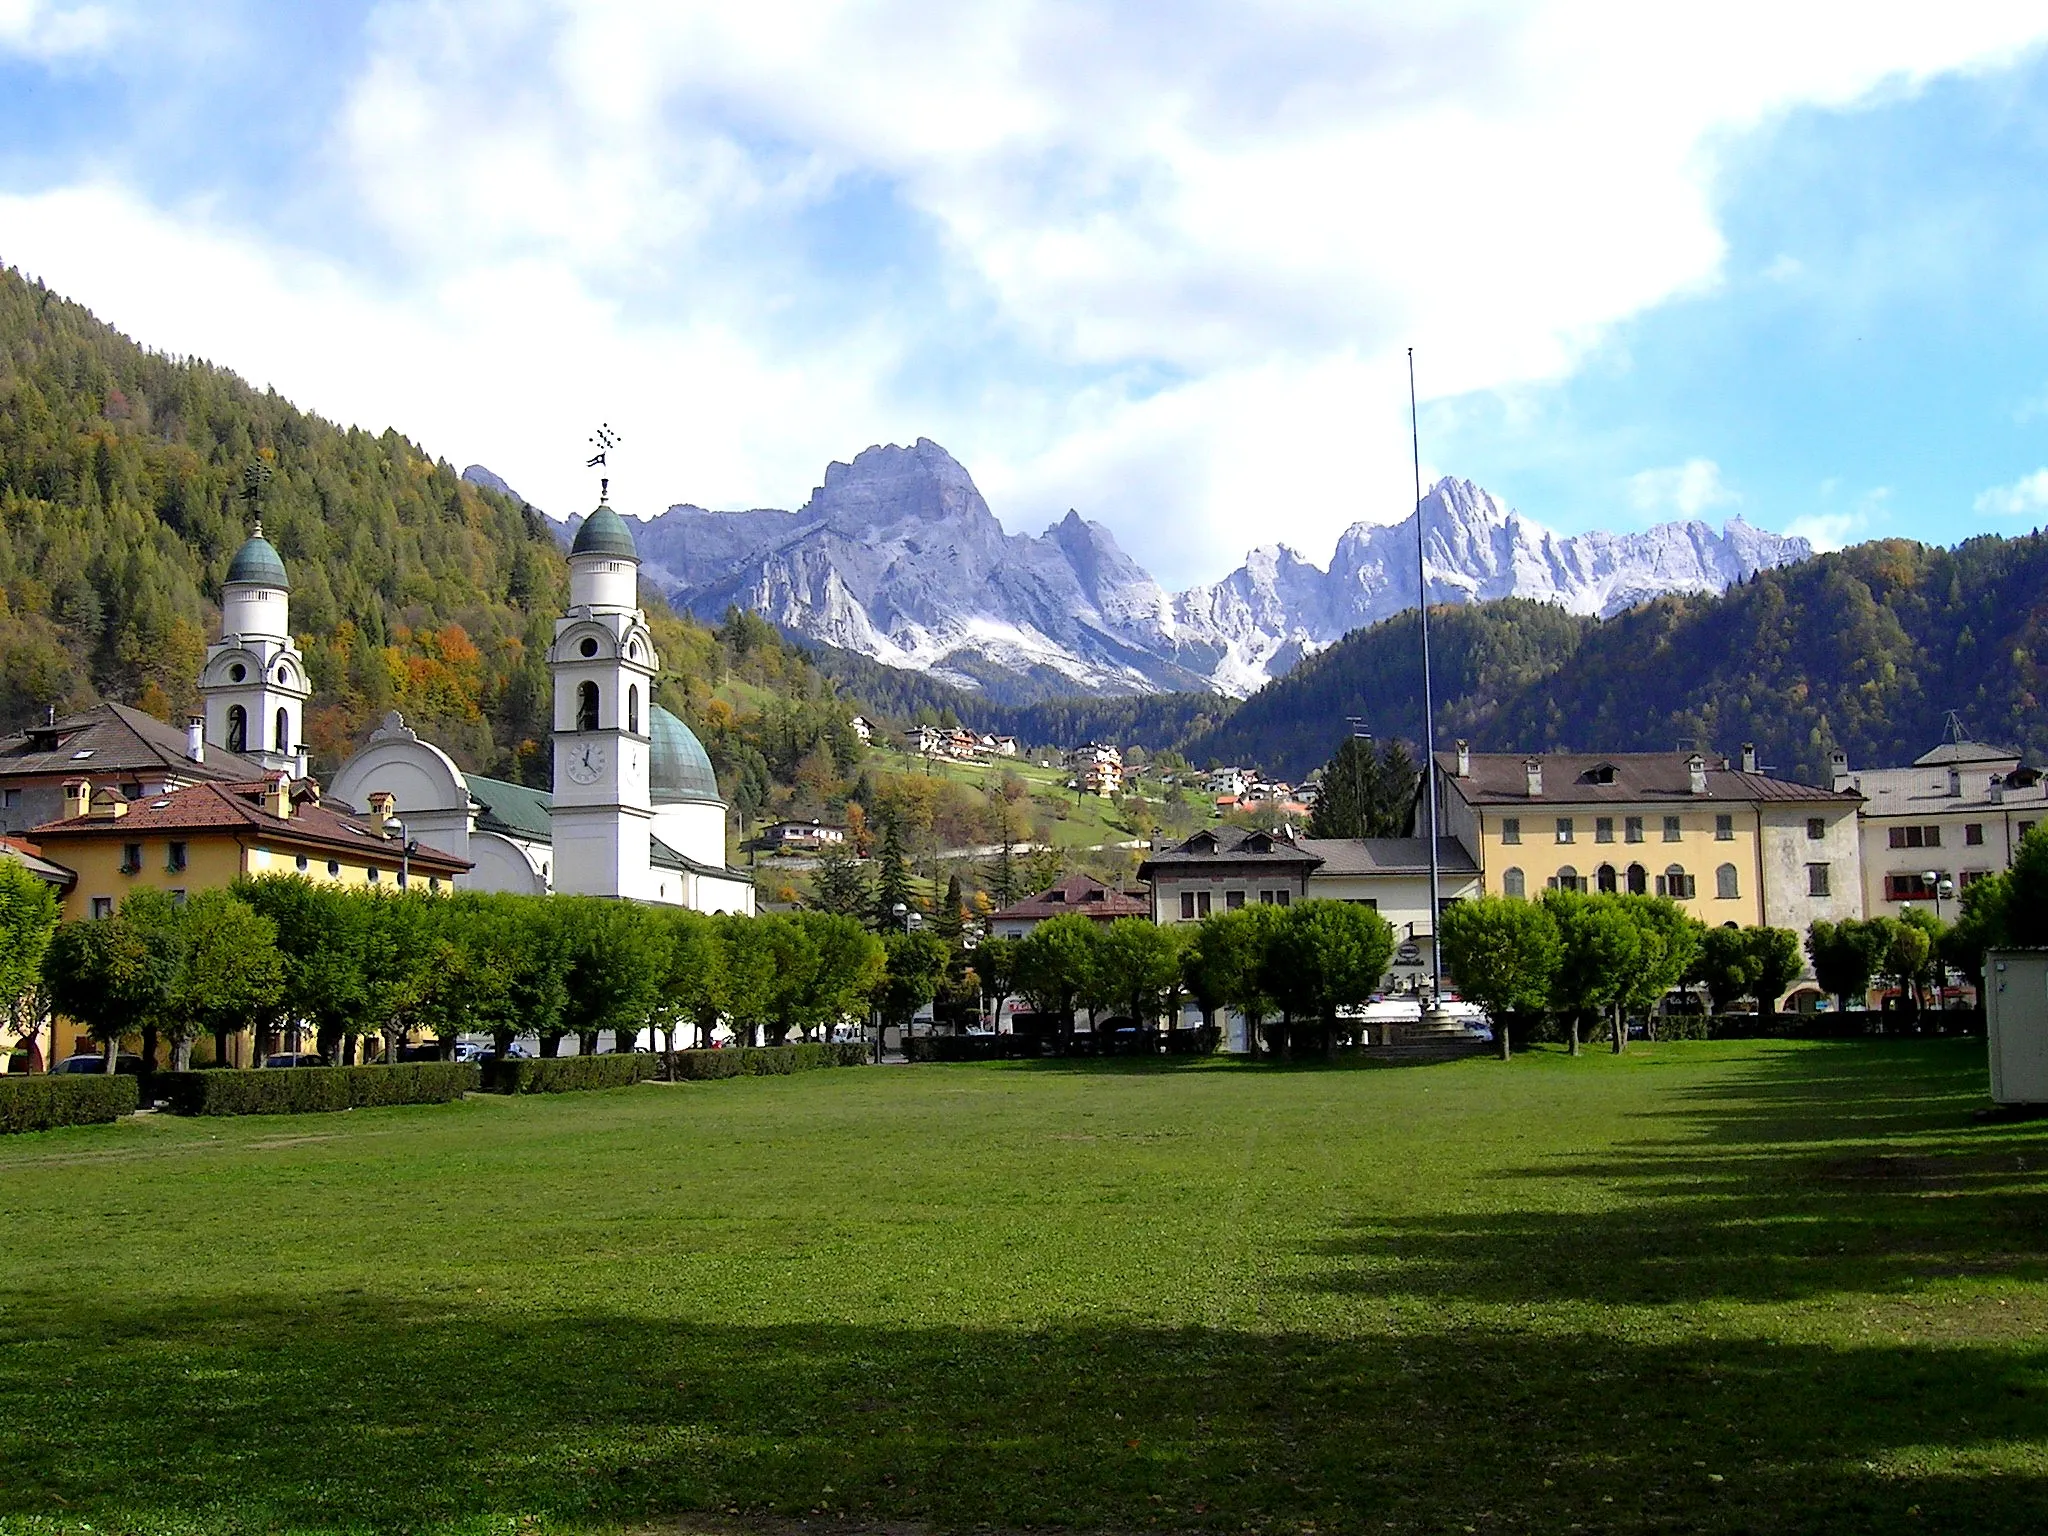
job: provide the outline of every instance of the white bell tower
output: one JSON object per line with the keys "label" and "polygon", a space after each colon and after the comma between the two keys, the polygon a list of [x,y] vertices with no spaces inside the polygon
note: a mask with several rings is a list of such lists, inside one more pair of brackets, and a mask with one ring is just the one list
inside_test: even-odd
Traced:
{"label": "white bell tower", "polygon": [[305,777],[307,770],[302,709],[311,692],[304,660],[294,643],[289,624],[289,579],[279,554],[263,536],[260,522],[230,563],[222,591],[222,633],[219,641],[208,648],[198,688],[204,702],[206,744],[251,758],[268,769]]}
{"label": "white bell tower", "polygon": [[650,856],[653,816],[649,779],[653,689],[658,663],[645,617],[637,605],[637,548],[623,518],[602,502],[578,530],[569,555],[571,598],[567,613],[557,621],[548,659],[554,683],[552,832],[554,889],[561,892],[644,899],[651,893]]}

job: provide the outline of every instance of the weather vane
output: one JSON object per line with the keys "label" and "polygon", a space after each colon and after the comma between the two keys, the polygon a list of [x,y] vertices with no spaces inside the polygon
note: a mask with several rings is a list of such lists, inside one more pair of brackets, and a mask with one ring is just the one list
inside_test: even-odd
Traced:
{"label": "weather vane", "polygon": [[[598,450],[586,461],[586,467],[600,467],[608,465],[608,454],[624,440],[608,423],[601,423],[600,427],[587,441]],[[608,496],[608,477],[601,477],[600,502],[604,502]]]}

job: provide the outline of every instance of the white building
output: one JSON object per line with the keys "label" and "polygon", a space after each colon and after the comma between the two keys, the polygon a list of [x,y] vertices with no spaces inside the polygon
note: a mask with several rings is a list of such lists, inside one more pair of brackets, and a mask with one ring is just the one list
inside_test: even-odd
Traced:
{"label": "white building", "polygon": [[1206,779],[1207,789],[1213,796],[1238,798],[1244,796],[1254,776],[1240,767],[1226,767],[1209,771]]}
{"label": "white building", "polygon": [[[1835,787],[1859,790],[1865,799],[1859,817],[1864,913],[1897,916],[1907,903],[1942,903],[1942,915],[1951,918],[1957,913],[1952,898],[1977,880],[2006,869],[2025,834],[2048,820],[2048,785],[2039,771],[2023,768],[2018,751],[1962,739],[1959,733],[1920,757],[1909,767],[1850,772],[1844,754],[1835,754]],[[1950,896],[1939,896],[1944,881]]]}
{"label": "white building", "polygon": [[683,722],[651,701],[659,663],[637,596],[638,555],[630,532],[614,510],[601,504],[579,529],[570,553],[571,602],[556,626],[548,660],[554,681],[554,794],[461,771],[448,755],[390,714],[335,776],[330,793],[352,805],[368,805],[371,794],[390,792],[409,836],[475,863],[459,883],[478,890],[594,894],[714,911],[754,911],[752,879],[725,863],[726,808],[702,745]]}

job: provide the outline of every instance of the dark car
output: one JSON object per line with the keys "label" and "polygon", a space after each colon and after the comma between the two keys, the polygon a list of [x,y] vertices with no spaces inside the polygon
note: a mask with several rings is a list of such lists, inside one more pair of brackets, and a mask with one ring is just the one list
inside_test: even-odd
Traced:
{"label": "dark car", "polygon": [[[100,1054],[81,1054],[69,1057],[59,1063],[51,1070],[55,1073],[68,1074],[105,1073],[105,1057]],[[143,1070],[143,1062],[139,1056],[123,1053],[116,1059],[116,1073],[140,1076]]]}
{"label": "dark car", "polygon": [[318,1067],[326,1065],[324,1058],[316,1053],[278,1053],[266,1057],[262,1065],[266,1068]]}

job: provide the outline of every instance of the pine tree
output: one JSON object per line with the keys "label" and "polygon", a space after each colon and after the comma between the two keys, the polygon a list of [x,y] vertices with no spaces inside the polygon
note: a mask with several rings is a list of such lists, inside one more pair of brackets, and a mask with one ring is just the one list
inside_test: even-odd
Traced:
{"label": "pine tree", "polygon": [[828,847],[823,853],[813,882],[814,894],[812,905],[817,910],[838,915],[861,917],[870,911],[873,901],[867,878],[857,861],[840,848]]}
{"label": "pine tree", "polygon": [[964,931],[966,916],[963,888],[959,877],[957,872],[949,877],[942,903],[933,920],[933,931],[950,945],[958,945]]}
{"label": "pine tree", "polygon": [[1355,736],[1346,740],[1325,768],[1308,835],[1317,838],[1398,837],[1408,833],[1419,782],[1417,767],[1399,742],[1391,743],[1382,753],[1370,738]]}
{"label": "pine tree", "polygon": [[876,927],[884,929],[902,927],[904,918],[897,909],[907,913],[916,909],[915,892],[897,817],[885,819],[883,839],[877,857],[877,880],[872,911]]}

